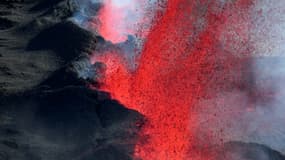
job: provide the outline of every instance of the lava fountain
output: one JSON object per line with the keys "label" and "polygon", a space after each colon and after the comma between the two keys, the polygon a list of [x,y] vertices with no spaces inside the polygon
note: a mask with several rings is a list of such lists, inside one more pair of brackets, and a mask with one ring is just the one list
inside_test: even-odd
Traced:
{"label": "lava fountain", "polygon": [[[207,95],[209,85],[209,81],[213,82],[212,77],[216,64],[222,61],[223,74],[227,75],[233,63],[240,64],[240,59],[223,51],[217,50],[219,43],[218,37],[226,19],[225,14],[231,10],[230,8],[222,13],[218,13],[214,12],[216,5],[215,3],[207,1],[169,0],[163,14],[158,14],[157,20],[151,28],[147,36],[142,50],[138,68],[134,71],[130,72],[126,66],[127,62],[118,55],[115,51],[98,56],[94,54],[93,61],[101,61],[107,64],[107,70],[105,84],[101,89],[111,92],[112,96],[128,107],[136,110],[143,114],[148,120],[143,128],[135,150],[135,157],[145,160],[174,160],[197,159],[203,154],[203,159],[211,159],[203,153],[203,149],[196,149],[199,145],[205,148],[210,144],[201,144],[195,139],[196,135],[195,129],[197,128],[198,124],[195,117],[195,104],[197,99]],[[107,38],[111,38],[115,42],[123,40],[120,35],[112,33],[114,28],[108,26],[106,21],[111,22],[110,17],[103,15],[102,14],[101,19],[106,26],[102,26],[102,35]],[[242,8],[250,5],[243,0],[239,0],[234,2],[229,2]],[[210,136],[205,138],[211,142]],[[217,57],[223,57],[223,60],[218,59]]]}

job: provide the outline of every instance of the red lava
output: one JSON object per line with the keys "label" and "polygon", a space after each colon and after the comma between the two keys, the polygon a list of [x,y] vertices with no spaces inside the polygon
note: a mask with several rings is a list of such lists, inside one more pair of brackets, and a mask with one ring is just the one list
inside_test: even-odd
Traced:
{"label": "red lava", "polygon": [[[219,49],[219,41],[217,38],[226,25],[227,13],[235,12],[230,6],[237,6],[243,8],[249,5],[243,0],[238,0],[232,4],[226,9],[219,13],[213,11],[216,4],[203,0],[199,1],[183,0],[169,0],[165,12],[152,27],[143,48],[137,70],[133,72],[129,72],[123,59],[115,53],[110,53],[100,57],[95,57],[100,61],[104,62],[109,69],[106,76],[106,84],[101,88],[112,93],[112,96],[128,107],[136,110],[145,115],[148,120],[142,129],[140,137],[135,150],[134,156],[144,160],[176,160],[199,159],[198,157],[203,157],[203,159],[211,159],[211,157],[203,153],[203,149],[197,149],[198,142],[195,137],[197,137],[195,130],[198,126],[195,116],[195,104],[199,98],[207,95],[209,84],[214,85],[222,82],[226,80],[212,80],[215,70],[215,66],[219,63],[222,68],[225,75],[230,71],[234,63],[243,63],[236,57]],[[201,29],[197,28],[197,22],[205,17],[205,24],[200,24]],[[206,140],[212,140],[208,137],[205,137]],[[216,57],[224,57],[222,60]],[[236,13],[232,13],[234,17]]]}

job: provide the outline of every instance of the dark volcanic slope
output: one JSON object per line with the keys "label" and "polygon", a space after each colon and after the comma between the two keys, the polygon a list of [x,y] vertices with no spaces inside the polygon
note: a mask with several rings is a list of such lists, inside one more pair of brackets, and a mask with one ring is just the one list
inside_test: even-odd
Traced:
{"label": "dark volcanic slope", "polygon": [[93,47],[95,47],[96,39],[94,35],[89,32],[82,29],[71,22],[66,21],[76,10],[76,6],[72,0],[43,0],[39,1],[35,0],[15,1],[6,0],[0,2],[0,86],[0,90],[4,90],[8,92],[15,92],[33,87],[38,84],[50,74],[64,64],[81,55],[85,55],[92,51]]}
{"label": "dark volcanic slope", "polygon": [[136,112],[125,108],[116,101],[110,99],[107,93],[91,90],[85,87],[73,86],[67,86],[63,88],[51,90],[47,89],[37,89],[7,96],[1,96],[0,129],[0,156],[6,156],[12,159],[30,160],[31,158],[45,160],[67,160],[74,159],[82,160],[88,159],[109,160],[118,158],[123,160],[131,158],[139,128],[138,124],[142,124],[143,117]]}
{"label": "dark volcanic slope", "polygon": [[138,132],[143,121],[143,117],[138,112],[127,109],[118,102],[111,99],[108,93],[92,90],[87,87],[90,83],[97,84],[104,71],[104,65],[100,64],[91,65],[88,59],[88,55],[96,45],[96,36],[72,23],[68,19],[77,7],[70,0],[42,0],[10,1],[0,1],[0,160],[104,160],[131,159]]}
{"label": "dark volcanic slope", "polygon": [[[38,34],[39,30],[41,29],[41,25],[46,25],[40,17],[41,12],[35,12],[33,13],[29,11],[31,7],[35,5],[35,0],[34,2],[30,1],[19,2],[7,1],[1,1],[0,6],[0,91],[6,90],[4,91],[12,92],[22,90],[34,86],[47,76],[50,72],[55,70],[59,65],[59,59],[55,57],[55,55],[53,52],[46,50],[35,52],[29,52],[25,49],[27,44],[31,38]],[[30,30],[24,29],[27,25]]]}

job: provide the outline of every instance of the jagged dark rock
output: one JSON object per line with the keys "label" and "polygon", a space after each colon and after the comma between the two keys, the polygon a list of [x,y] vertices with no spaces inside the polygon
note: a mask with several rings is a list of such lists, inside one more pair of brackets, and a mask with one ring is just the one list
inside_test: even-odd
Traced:
{"label": "jagged dark rock", "polygon": [[141,125],[144,121],[144,117],[136,111],[128,109],[117,101],[111,98],[109,93],[104,92],[89,88],[89,85],[97,86],[104,77],[105,65],[101,63],[90,64],[89,55],[96,46],[98,36],[80,27],[69,19],[77,9],[72,0],[27,0],[23,2],[8,1],[0,2],[0,21],[5,22],[0,24],[0,29],[4,29],[0,36],[0,108],[0,159],[7,160],[86,160],[90,159],[103,160],[111,160],[115,159],[126,160],[131,159]]}
{"label": "jagged dark rock", "polygon": [[[50,159],[51,157],[44,155],[43,152],[47,151],[53,154],[52,159],[59,159],[63,156],[68,160],[71,156],[86,157],[93,157],[97,156],[98,160],[107,160],[117,157],[126,157],[122,159],[130,159],[135,143],[139,129],[136,123],[143,123],[143,118],[138,112],[127,109],[122,105],[116,101],[111,99],[107,93],[91,90],[85,87],[67,86],[60,89],[51,89],[39,88],[29,91],[1,97],[1,112],[0,117],[3,116],[9,117],[5,125],[0,122],[0,130],[8,134],[1,139],[3,145],[7,147],[1,151],[11,157],[13,157],[9,150],[16,149],[23,155],[27,154],[44,159]],[[36,139],[32,144],[29,139],[34,137],[43,137],[42,141]],[[55,150],[47,146],[47,144],[55,145],[59,148]],[[6,137],[13,137],[14,141],[9,141]],[[76,156],[70,153],[74,151],[78,152]],[[22,156],[23,160],[30,158],[27,156]],[[120,141],[126,141],[122,147]],[[84,156],[86,151],[91,152]],[[120,143],[111,142],[115,140]],[[124,152],[127,150],[131,152],[128,153]],[[24,148],[33,148],[28,150]],[[67,148],[65,146],[72,146]]]}
{"label": "jagged dark rock", "polygon": [[83,53],[90,53],[95,49],[96,43],[96,37],[92,33],[81,28],[72,22],[70,21],[67,21],[60,23],[53,26],[45,30],[44,30],[29,42],[27,49],[30,50],[39,50],[48,49],[56,51],[61,58],[66,61],[69,61],[78,57]]}
{"label": "jagged dark rock", "polygon": [[91,64],[90,60],[86,57],[84,59],[84,57],[76,60],[54,72],[52,75],[40,84],[51,88],[59,88],[63,86],[67,86],[70,85],[74,86],[87,85],[91,85],[99,87],[103,82],[105,73],[106,67],[103,63],[98,62],[94,64]]}
{"label": "jagged dark rock", "polygon": [[40,0],[37,4],[30,9],[33,11],[37,11],[53,7],[55,6],[60,2],[65,1],[63,0],[42,0],[41,1]]}
{"label": "jagged dark rock", "polygon": [[1,18],[0,16],[0,30],[3,30],[8,29],[12,27],[17,23],[15,22],[13,22],[13,21],[6,18]]}

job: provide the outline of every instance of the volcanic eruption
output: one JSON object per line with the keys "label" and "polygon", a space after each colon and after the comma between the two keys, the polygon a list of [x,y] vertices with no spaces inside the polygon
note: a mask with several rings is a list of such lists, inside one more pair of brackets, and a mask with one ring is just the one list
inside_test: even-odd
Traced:
{"label": "volcanic eruption", "polygon": [[285,1],[261,0],[134,0],[39,0],[11,1],[7,0],[0,3],[0,159],[83,160],[91,159],[102,160],[270,160],[284,160],[285,147],[284,106],[285,87],[283,83],[285,77],[284,42],[285,38],[284,25]]}
{"label": "volcanic eruption", "polygon": [[[131,62],[125,61],[115,50],[101,56],[94,55],[94,61],[103,61],[109,69],[106,76],[106,82],[102,89],[110,91],[115,98],[130,108],[134,109],[145,115],[148,121],[142,131],[140,141],[137,145],[135,155],[143,159],[174,159],[179,160],[191,158],[192,145],[199,145],[194,138],[195,127],[198,123],[195,119],[194,109],[197,98],[205,96],[205,91],[210,78],[214,71],[214,67],[219,60],[215,57],[224,56],[226,60],[219,66],[225,68],[222,73],[227,75],[230,65],[235,61],[239,64],[240,59],[230,54],[226,55],[222,52],[213,54],[217,50],[217,36],[221,32],[217,32],[223,25],[224,15],[213,11],[216,4],[202,1],[168,0],[162,15],[158,11],[156,15],[157,20],[153,23],[151,28],[145,39],[140,56],[137,60],[138,66],[135,71],[129,71],[126,64]],[[107,16],[102,21],[111,21],[116,22],[117,17]],[[245,4],[241,0],[236,2],[242,9],[251,3]],[[102,28],[107,30],[111,29],[103,22]],[[111,36],[116,36],[109,31],[110,35],[106,35],[107,40]],[[104,31],[103,36],[108,33]],[[104,12],[104,8],[102,12],[104,18]],[[206,11],[201,12],[202,8]]]}
{"label": "volcanic eruption", "polygon": [[[249,76],[251,68],[244,68],[244,66],[253,63],[247,57],[253,55],[250,39],[251,35],[250,30],[252,25],[251,12],[254,2],[241,0],[230,2],[193,1],[184,0],[170,0],[163,2],[166,7],[162,10],[156,10],[155,21],[149,21],[151,26],[143,38],[143,43],[139,55],[134,59],[137,66],[134,71],[129,69],[127,64],[132,63],[120,55],[120,51],[114,49],[108,51],[104,54],[97,53],[93,55],[92,61],[101,61],[108,66],[105,82],[101,89],[108,91],[117,99],[129,108],[134,109],[146,116],[147,121],[141,133],[140,139],[136,146],[135,156],[144,160],[155,159],[160,160],[173,159],[177,160],[192,159],[215,159],[215,156],[210,154],[211,145],[223,143],[223,133],[215,129],[215,124],[208,129],[200,129],[199,125],[203,120],[199,116],[204,107],[197,108],[200,99],[205,99],[218,96],[218,93],[231,88],[241,88],[250,85],[244,76]],[[133,8],[133,2],[124,1],[121,6],[116,6],[116,2],[106,1],[105,5],[98,17],[102,22],[99,31],[104,38],[114,43],[125,40],[121,35],[120,28],[117,22],[124,19],[124,24],[129,22],[120,16],[125,13],[117,9],[123,6]],[[236,110],[233,116],[244,117],[238,113],[250,110],[253,102],[249,101],[247,107]],[[210,111],[217,112],[214,108],[206,107]],[[130,35],[136,34],[128,29]],[[250,90],[246,92],[257,92]],[[211,116],[203,118],[207,119]]]}

